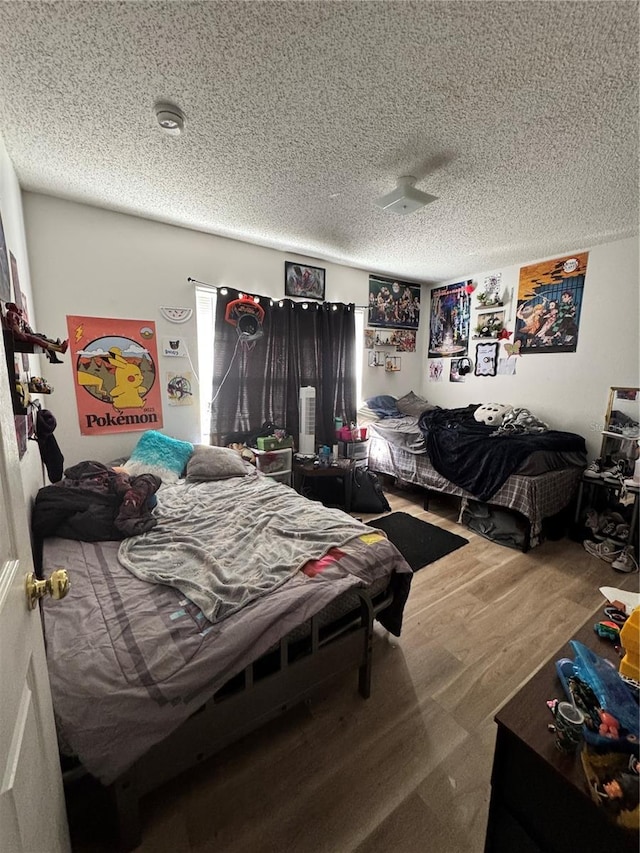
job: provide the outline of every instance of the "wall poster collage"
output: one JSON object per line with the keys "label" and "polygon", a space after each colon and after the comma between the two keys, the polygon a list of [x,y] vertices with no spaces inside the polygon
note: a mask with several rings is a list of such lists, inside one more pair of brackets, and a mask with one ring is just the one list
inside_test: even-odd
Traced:
{"label": "wall poster collage", "polygon": [[[420,286],[401,281],[370,275],[369,283],[368,323],[371,328],[364,329],[364,348],[372,351],[368,354],[368,366],[373,367],[384,367],[385,372],[399,372],[401,368],[401,357],[393,353],[416,352],[416,338],[420,315]],[[375,347],[384,347],[387,351],[378,351]]]}

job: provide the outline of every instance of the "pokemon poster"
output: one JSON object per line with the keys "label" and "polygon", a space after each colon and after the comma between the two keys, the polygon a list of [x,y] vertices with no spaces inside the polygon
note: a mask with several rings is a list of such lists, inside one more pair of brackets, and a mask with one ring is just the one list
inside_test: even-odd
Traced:
{"label": "pokemon poster", "polygon": [[80,430],[82,435],[95,435],[161,428],[163,424],[155,323],[150,321],[112,319],[89,317],[67,316],[69,347],[73,369]]}

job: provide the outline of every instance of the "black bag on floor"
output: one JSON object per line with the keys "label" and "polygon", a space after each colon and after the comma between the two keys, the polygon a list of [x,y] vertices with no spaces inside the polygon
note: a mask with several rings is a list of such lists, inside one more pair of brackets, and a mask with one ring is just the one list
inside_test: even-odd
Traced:
{"label": "black bag on floor", "polygon": [[391,508],[384,494],[377,476],[366,468],[356,467],[353,478],[353,484],[351,510],[361,512],[374,513],[389,512]]}

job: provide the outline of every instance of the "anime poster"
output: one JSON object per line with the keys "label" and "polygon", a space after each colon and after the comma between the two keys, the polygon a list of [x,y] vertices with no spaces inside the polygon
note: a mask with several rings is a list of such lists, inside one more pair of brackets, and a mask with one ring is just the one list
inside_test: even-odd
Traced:
{"label": "anime poster", "polygon": [[449,381],[457,383],[461,383],[465,382],[465,374],[460,372],[460,359],[452,358],[450,362],[450,368]]}
{"label": "anime poster", "polygon": [[404,330],[399,329],[392,332],[392,342],[395,346],[397,352],[416,352],[416,331]]}
{"label": "anime poster", "polygon": [[369,276],[369,298],[368,321],[369,325],[376,327],[417,329],[419,325],[420,307],[420,286],[390,279],[381,278],[376,276]]}
{"label": "anime poster", "polygon": [[428,368],[429,374],[427,379],[431,382],[439,382],[443,381],[444,371],[444,363],[443,359],[440,358],[429,361]]}
{"label": "anime poster", "polygon": [[557,259],[546,261],[521,268],[519,280],[514,343],[521,342],[520,354],[576,352],[579,324],[588,256],[586,252]]}
{"label": "anime poster", "polygon": [[11,290],[9,268],[8,251],[6,245],[5,236],[1,214],[0,217],[0,300],[4,302],[11,302]]}
{"label": "anime poster", "polygon": [[428,357],[458,356],[467,355],[470,325],[471,293],[464,282],[431,289],[430,332]]}
{"label": "anime poster", "polygon": [[112,319],[88,317],[68,316],[69,348],[74,371],[75,387],[81,435],[95,435],[161,428],[163,424],[155,323],[151,321]]}
{"label": "anime poster", "polygon": [[193,405],[193,376],[191,372],[186,371],[179,373],[168,372],[166,389],[169,406],[189,406]]}

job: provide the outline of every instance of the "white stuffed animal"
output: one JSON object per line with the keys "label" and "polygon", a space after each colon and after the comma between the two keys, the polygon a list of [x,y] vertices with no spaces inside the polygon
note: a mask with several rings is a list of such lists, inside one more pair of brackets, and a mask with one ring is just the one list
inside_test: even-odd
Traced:
{"label": "white stuffed animal", "polygon": [[479,406],[474,413],[474,419],[478,422],[484,423],[491,426],[500,426],[506,414],[514,408],[510,405],[491,403]]}

